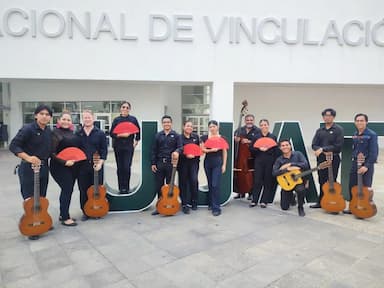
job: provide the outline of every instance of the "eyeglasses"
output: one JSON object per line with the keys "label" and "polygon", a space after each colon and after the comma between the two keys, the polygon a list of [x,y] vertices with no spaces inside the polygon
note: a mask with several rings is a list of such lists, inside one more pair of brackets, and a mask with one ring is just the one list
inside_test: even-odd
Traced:
{"label": "eyeglasses", "polygon": [[130,107],[128,106],[121,106],[122,109],[130,109]]}

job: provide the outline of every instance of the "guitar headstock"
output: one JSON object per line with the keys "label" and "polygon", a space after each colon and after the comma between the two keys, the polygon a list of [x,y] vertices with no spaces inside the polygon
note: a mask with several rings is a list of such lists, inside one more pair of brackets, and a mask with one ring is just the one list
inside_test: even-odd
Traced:
{"label": "guitar headstock", "polygon": [[331,161],[325,161],[323,162],[318,165],[318,169],[322,170],[323,169],[330,167],[331,167],[332,163]]}
{"label": "guitar headstock", "polygon": [[247,108],[248,104],[247,100],[243,100],[241,104],[242,104],[241,112],[240,112],[242,116],[244,116],[248,113],[248,109]]}
{"label": "guitar headstock", "polygon": [[98,164],[98,163],[100,159],[100,154],[96,151],[93,155],[93,162],[95,165]]}
{"label": "guitar headstock", "polygon": [[35,173],[39,173],[41,166],[41,164],[33,164],[32,162],[31,167],[34,172]]}
{"label": "guitar headstock", "polygon": [[361,151],[357,156],[357,164],[360,168],[364,163],[365,161],[365,157],[363,153]]}
{"label": "guitar headstock", "polygon": [[333,152],[324,152],[324,153],[326,157],[326,161],[328,161],[332,162],[333,160]]}

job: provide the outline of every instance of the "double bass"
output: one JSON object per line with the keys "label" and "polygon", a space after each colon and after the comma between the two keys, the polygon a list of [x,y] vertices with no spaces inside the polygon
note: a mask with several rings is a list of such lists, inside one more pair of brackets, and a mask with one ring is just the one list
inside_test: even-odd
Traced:
{"label": "double bass", "polygon": [[239,124],[237,130],[236,137],[240,137],[240,141],[235,143],[234,160],[234,191],[242,195],[246,194],[251,192],[253,185],[253,159],[251,153],[249,149],[249,144],[245,143],[242,143],[242,140],[247,138],[240,135],[241,124],[242,122],[242,117],[246,115],[248,103],[246,99],[242,103],[242,107],[240,113]]}
{"label": "double bass", "polygon": [[[335,213],[343,211],[345,207],[345,201],[342,194],[342,188],[341,184],[335,181],[334,180],[333,168],[331,164],[328,168],[328,181],[322,185],[323,196],[320,202],[321,208],[330,213]],[[326,160],[332,163],[333,159],[333,152],[325,152]]]}
{"label": "double bass", "polygon": [[19,229],[21,233],[26,236],[35,236],[40,235],[48,231],[52,226],[52,219],[47,211],[49,203],[48,199],[40,196],[40,165],[32,164],[32,168],[34,172],[34,195],[30,198],[25,201],[23,205],[24,206],[25,214],[21,218],[19,224]]}
{"label": "double bass", "polygon": [[[357,185],[353,186],[351,190],[352,197],[350,201],[350,210],[352,214],[361,219],[373,217],[377,212],[377,208],[375,204],[372,199],[373,197],[373,190],[372,190],[365,186],[363,186],[363,175],[357,172]],[[359,153],[357,157],[357,171],[363,166],[365,159],[364,153]]]}
{"label": "double bass", "polygon": [[[106,187],[99,184],[99,173],[94,168],[94,184],[89,187],[87,193],[88,199],[84,206],[84,212],[87,216],[95,218],[102,217],[108,213],[109,209],[109,203],[106,197]],[[93,156],[93,162],[95,166],[100,159],[100,156],[96,151]]]}

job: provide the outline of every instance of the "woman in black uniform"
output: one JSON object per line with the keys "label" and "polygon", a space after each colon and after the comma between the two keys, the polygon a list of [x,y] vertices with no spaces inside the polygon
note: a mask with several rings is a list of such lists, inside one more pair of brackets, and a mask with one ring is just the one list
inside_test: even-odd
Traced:
{"label": "woman in black uniform", "polygon": [[[266,118],[259,121],[260,133],[255,136],[252,141],[250,145],[250,150],[254,158],[254,181],[252,195],[252,201],[249,207],[254,207],[260,202],[260,207],[266,208],[268,203],[272,197],[275,184],[275,179],[272,175],[272,170],[274,162],[279,154],[277,145],[271,148],[265,147],[255,148],[254,145],[256,141],[264,137],[268,137],[272,139],[276,142],[277,140],[276,136],[269,132],[269,122]],[[262,193],[261,200],[260,197],[261,191]]]}
{"label": "woman in black uniform", "polygon": [[221,214],[220,201],[220,189],[221,175],[225,172],[226,168],[227,156],[227,150],[218,148],[207,148],[204,143],[211,138],[218,137],[222,137],[219,133],[219,129],[218,122],[214,120],[208,121],[209,134],[201,136],[201,143],[202,151],[206,153],[204,163],[204,167],[208,182],[209,191],[208,192],[208,209],[212,210],[212,216],[218,216]]}
{"label": "woman in black uniform", "polygon": [[80,148],[80,139],[74,134],[72,121],[70,111],[63,111],[58,121],[57,129],[56,127],[52,134],[52,149],[53,153],[51,158],[50,169],[51,174],[61,189],[60,198],[60,220],[63,226],[76,226],[77,224],[74,219],[71,218],[69,214],[69,208],[74,186],[78,173],[78,163],[72,160],[63,160],[57,157],[60,152],[66,148],[73,147]]}
{"label": "woman in black uniform", "polygon": [[[189,206],[191,206],[193,211],[197,209],[198,191],[198,181],[199,159],[201,157],[190,154],[181,153],[179,159],[178,165],[179,179],[179,185],[181,197],[182,205],[182,209],[183,213],[187,214],[191,213],[190,212]],[[186,121],[183,128],[183,132],[180,136],[183,147],[188,144],[193,144],[200,145],[199,136],[195,133],[193,133],[193,125],[191,121]]]}

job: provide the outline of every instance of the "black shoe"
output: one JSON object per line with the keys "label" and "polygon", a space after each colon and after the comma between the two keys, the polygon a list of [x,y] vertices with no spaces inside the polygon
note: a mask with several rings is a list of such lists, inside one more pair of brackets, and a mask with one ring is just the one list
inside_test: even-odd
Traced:
{"label": "black shoe", "polygon": [[312,208],[321,208],[321,207],[320,203],[315,203],[317,204],[313,204],[308,207]]}
{"label": "black shoe", "polygon": [[214,210],[216,211],[212,211],[212,215],[214,216],[218,216],[221,215],[221,211],[219,210]]}
{"label": "black shoe", "polygon": [[152,212],[151,215],[154,216],[161,214],[156,210]]}
{"label": "black shoe", "polygon": [[190,208],[187,206],[183,206],[182,209],[183,213],[186,214],[190,214]]}
{"label": "black shoe", "polygon": [[304,208],[302,207],[298,207],[298,215],[302,217],[306,216],[305,215]]}
{"label": "black shoe", "polygon": [[81,221],[88,221],[86,220],[90,219],[90,217],[84,214],[83,214],[81,218]]}
{"label": "black shoe", "polygon": [[199,208],[198,207],[197,204],[192,204],[192,205],[191,209],[195,211]]}
{"label": "black shoe", "polygon": [[352,214],[352,212],[348,209],[344,210],[343,209],[343,214]]}
{"label": "black shoe", "polygon": [[70,223],[68,223],[64,222],[67,220],[61,222],[62,225],[70,227],[77,226],[77,223],[74,221]]}
{"label": "black shoe", "polygon": [[257,204],[255,202],[251,202],[249,205],[250,208],[256,207]]}
{"label": "black shoe", "polygon": [[41,237],[38,235],[31,235],[33,236],[29,236],[28,239],[31,240],[37,240]]}

